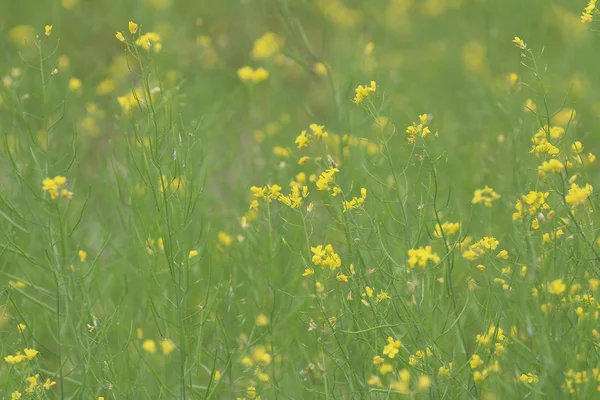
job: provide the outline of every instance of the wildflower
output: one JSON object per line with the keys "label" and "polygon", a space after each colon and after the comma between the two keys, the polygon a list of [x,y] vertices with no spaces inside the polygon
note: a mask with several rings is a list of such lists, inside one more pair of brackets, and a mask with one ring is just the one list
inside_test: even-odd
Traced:
{"label": "wildflower", "polygon": [[538,376],[532,373],[526,373],[528,374],[523,373],[520,377],[520,380],[525,383],[532,384],[536,384],[540,381],[539,380]]}
{"label": "wildflower", "polygon": [[42,189],[50,194],[51,199],[56,199],[60,195],[65,198],[72,198],[73,193],[63,188],[67,181],[65,177],[61,176],[57,176],[54,178],[47,178],[42,181]]}
{"label": "wildflower", "polygon": [[500,195],[491,188],[486,185],[483,189],[479,189],[475,190],[473,199],[472,200],[472,204],[482,203],[487,207],[492,207],[492,202],[500,198]]}
{"label": "wildflower", "polygon": [[316,183],[317,189],[321,191],[328,190],[330,190],[329,184],[333,182],[334,180],[335,173],[339,172],[340,171],[336,168],[332,168],[330,167],[320,175]]}
{"label": "wildflower", "polygon": [[440,258],[435,252],[434,254],[430,245],[425,247],[421,247],[414,249],[409,249],[408,254],[409,259],[408,261],[409,267],[412,269],[418,264],[420,268],[424,269],[429,261],[433,262],[434,264],[440,262]]}
{"label": "wildflower", "polygon": [[456,233],[460,228],[460,223],[456,222],[452,223],[453,222],[444,222],[441,226],[438,224],[436,224],[433,234],[435,238],[442,238],[442,236],[452,235]]}
{"label": "wildflower", "polygon": [[399,353],[399,349],[401,348],[402,344],[400,340],[394,340],[391,336],[387,338],[388,344],[384,346],[383,351],[383,355],[387,355],[388,357],[392,359]]}
{"label": "wildflower", "polygon": [[340,273],[339,272],[336,276],[336,278],[338,281],[345,282],[347,283],[349,278],[348,277],[347,275]]}
{"label": "wildflower", "polygon": [[196,250],[190,250],[188,255],[188,259],[190,259],[196,257],[198,255],[198,251]]}
{"label": "wildflower", "polygon": [[252,59],[257,60],[262,60],[269,59],[279,53],[284,43],[284,39],[276,34],[272,32],[267,32],[257,39],[255,41],[252,48],[251,55]]}
{"label": "wildflower", "polygon": [[378,387],[383,387],[382,380],[381,382],[381,378],[375,375],[371,375],[367,382],[368,385]]}
{"label": "wildflower", "polygon": [[19,332],[19,333],[23,333],[26,329],[28,327],[24,324],[20,323],[17,326],[17,328]]}
{"label": "wildflower", "polygon": [[431,134],[431,129],[427,126],[428,116],[427,114],[422,114],[418,116],[419,122],[415,122],[411,125],[406,128],[406,132],[408,135],[408,142],[412,144],[415,142],[417,137],[421,137],[425,138]]}
{"label": "wildflower", "polygon": [[226,247],[230,246],[233,241],[233,238],[228,234],[226,232],[220,231],[217,236],[219,241],[222,245]]}
{"label": "wildflower", "polygon": [[443,376],[449,376],[451,372],[452,366],[453,363],[449,363],[448,366],[441,366],[438,370],[438,375]]}
{"label": "wildflower", "polygon": [[128,25],[129,31],[131,34],[135,34],[136,33],[138,28],[138,24],[132,21],[129,21]]}
{"label": "wildflower", "polygon": [[387,292],[382,290],[380,290],[376,297],[376,302],[378,303],[382,301],[391,299],[391,298]]}
{"label": "wildflower", "polygon": [[507,79],[510,86],[513,87],[518,83],[519,78],[518,74],[517,74],[513,72],[508,75],[508,79]]}
{"label": "wildflower", "polygon": [[375,355],[373,359],[373,363],[374,365],[378,365],[384,363],[385,359],[382,357],[378,355]]}
{"label": "wildflower", "polygon": [[367,86],[359,85],[355,90],[355,96],[353,100],[354,103],[359,104],[369,97],[370,94],[376,92],[376,89],[377,85],[375,81],[371,81],[369,86]]}
{"label": "wildflower", "polygon": [[418,378],[416,386],[418,391],[423,391],[428,389],[431,385],[431,380],[430,376],[422,375]]}
{"label": "wildflower", "polygon": [[52,386],[56,385],[56,382],[51,380],[52,379],[47,378],[43,385],[42,385],[45,390],[49,390]]}
{"label": "wildflower", "polygon": [[121,31],[117,32],[116,32],[115,36],[119,41],[124,42],[125,42],[125,38]]}
{"label": "wildflower", "polygon": [[25,348],[24,350],[25,356],[28,360],[32,360],[38,353],[39,355],[39,351],[32,349]]}
{"label": "wildflower", "polygon": [[478,368],[479,366],[483,364],[483,362],[478,354],[474,354],[471,358],[469,362],[471,368],[474,369]]}
{"label": "wildflower", "polygon": [[557,174],[561,172],[564,167],[564,165],[558,160],[553,158],[547,161],[543,161],[541,165],[539,166],[538,167],[538,172],[542,178],[545,178],[545,173],[552,173]]}
{"label": "wildflower", "polygon": [[344,201],[343,206],[344,212],[350,210],[356,209],[362,207],[363,204],[366,199],[367,192],[365,188],[361,188],[361,196],[360,198],[356,197],[353,197],[352,200],[348,201]]}
{"label": "wildflower", "polygon": [[287,196],[283,195],[283,194],[279,196],[278,200],[288,206],[294,209],[301,207],[303,199],[308,196],[308,187],[306,186],[302,187],[302,192],[301,194],[299,185],[294,185],[291,190],[291,193]]}
{"label": "wildflower", "polygon": [[70,78],[69,83],[69,90],[73,92],[77,91],[81,88],[82,84],[81,80],[77,78]]}
{"label": "wildflower", "polygon": [[259,83],[269,78],[269,72],[265,69],[261,67],[254,69],[248,66],[244,66],[237,70],[237,74],[240,80],[244,82]]}
{"label": "wildflower", "polygon": [[311,142],[311,136],[309,133],[308,135],[306,130],[304,130],[296,137],[295,142],[296,145],[299,150],[306,147],[309,147]]}
{"label": "wildflower", "polygon": [[519,37],[515,36],[512,42],[518,47],[521,49],[526,49],[527,47],[526,43],[521,39]]}
{"label": "wildflower", "polygon": [[85,262],[85,261],[87,257],[87,252],[83,250],[79,250],[78,255],[81,262]]}
{"label": "wildflower", "polygon": [[12,392],[11,396],[11,400],[17,400],[21,399],[22,395],[22,393],[18,391],[14,391],[16,392]]}
{"label": "wildflower", "polygon": [[314,275],[314,269],[310,269],[308,268],[306,269],[305,269],[302,275],[304,277]]}
{"label": "wildflower", "polygon": [[324,130],[325,126],[319,125],[313,123],[309,125],[309,127],[315,137],[319,140],[321,140],[328,137],[328,132]]}
{"label": "wildflower", "polygon": [[571,187],[568,192],[568,193],[565,197],[566,202],[572,205],[572,209],[584,203],[587,198],[591,195],[593,188],[590,184],[586,184],[585,187],[580,188],[576,183],[572,183]]}
{"label": "wildflower", "polygon": [[50,36],[52,31],[53,25],[45,25],[45,35],[46,37]]}
{"label": "wildflower", "polygon": [[147,32],[139,37],[136,41],[136,45],[141,47],[145,50],[149,52],[152,47],[156,54],[161,51],[162,47],[160,34],[153,32]]}
{"label": "wildflower", "polygon": [[502,250],[497,254],[496,258],[503,259],[508,259],[508,252],[506,250]]}
{"label": "wildflower", "polygon": [[219,381],[221,377],[221,372],[218,370],[216,370],[214,374],[214,379],[215,381]]}
{"label": "wildflower", "polygon": [[314,265],[321,265],[324,269],[327,268],[334,270],[341,266],[341,260],[338,254],[336,254],[331,244],[329,244],[324,247],[321,244],[316,247],[310,247],[313,254],[312,261]]}
{"label": "wildflower", "polygon": [[545,233],[542,235],[542,239],[543,243],[550,243],[550,242],[559,238],[564,235],[564,231],[560,228],[559,228],[554,231],[549,233]]}
{"label": "wildflower", "polygon": [[19,353],[15,354],[17,355],[9,355],[5,357],[4,358],[5,362],[9,364],[10,365],[18,364],[28,358],[26,356]]}
{"label": "wildflower", "polygon": [[324,76],[328,74],[328,70],[326,64],[325,64],[321,62],[318,62],[313,65],[313,70],[316,74],[320,76]]}
{"label": "wildflower", "polygon": [[548,284],[548,293],[556,295],[561,295],[566,289],[566,285],[561,278],[553,281]]}
{"label": "wildflower", "polygon": [[301,165],[306,164],[310,159],[310,157],[306,156],[301,157],[298,161],[298,164]]}
{"label": "wildflower", "polygon": [[588,23],[592,22],[593,18],[593,13],[596,7],[596,0],[589,0],[589,1],[583,12],[581,16],[581,23]]}
{"label": "wildflower", "polygon": [[153,340],[149,339],[148,339],[143,342],[142,347],[143,350],[149,353],[155,353],[157,349],[156,348],[156,344]]}
{"label": "wildflower", "polygon": [[[163,355],[168,356],[176,347],[174,343],[170,340],[165,338],[165,339],[160,342],[161,352],[162,350]],[[145,350],[153,353],[155,351],[150,351],[145,348],[143,349]]]}
{"label": "wildflower", "polygon": [[256,317],[256,318],[255,322],[257,326],[262,327],[266,326],[269,324],[269,320],[267,316],[265,314],[261,313]]}

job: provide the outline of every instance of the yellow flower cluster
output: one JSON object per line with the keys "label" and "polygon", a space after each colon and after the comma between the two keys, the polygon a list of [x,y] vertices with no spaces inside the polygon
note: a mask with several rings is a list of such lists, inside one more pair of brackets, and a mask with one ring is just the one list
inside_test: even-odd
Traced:
{"label": "yellow flower cluster", "polygon": [[437,254],[433,252],[431,246],[426,246],[413,249],[409,249],[408,254],[408,265],[412,270],[417,264],[422,269],[424,269],[429,261],[435,264],[439,262],[440,258]]}
{"label": "yellow flower cluster", "polygon": [[[49,390],[53,386],[57,383],[49,378],[48,378],[42,383],[38,382],[38,378],[39,380],[41,375],[37,374],[26,378],[29,385],[25,390],[26,393],[40,393],[45,390]],[[18,395],[17,399],[21,397]],[[14,392],[13,395],[14,398]]]}
{"label": "yellow flower cluster", "polygon": [[343,206],[343,208],[344,212],[362,207],[363,204],[366,199],[367,194],[367,190],[365,188],[361,188],[361,197],[353,197],[352,200],[348,201],[344,201]]}
{"label": "yellow flower cluster", "polygon": [[67,181],[66,177],[62,176],[57,176],[53,178],[47,178],[42,181],[42,189],[50,194],[52,199],[56,199],[60,194],[63,198],[72,199],[73,193],[64,188]]}
{"label": "yellow flower cluster", "polygon": [[[250,189],[254,197],[258,198],[262,198],[266,202],[270,202],[279,198],[282,188],[280,185],[275,184],[273,185],[269,185],[262,187],[252,186]],[[251,209],[258,209],[258,203],[255,199],[250,206]]]}
{"label": "yellow flower cluster", "polygon": [[[484,254],[486,250],[495,250],[499,244],[499,242],[496,238],[492,237],[483,237],[482,239],[469,246],[469,248],[463,252],[462,256],[466,259],[470,261],[474,261]],[[504,253],[500,253],[500,258],[504,258]]]}
{"label": "yellow flower cluster", "polygon": [[582,13],[581,18],[581,22],[584,23],[588,23],[592,22],[593,18],[593,14],[595,10],[596,6],[596,0],[590,0]]}
{"label": "yellow flower cluster", "polygon": [[395,339],[390,336],[387,340],[388,343],[384,346],[382,354],[392,359],[399,353],[399,349],[403,346],[400,340]]}
{"label": "yellow flower cluster", "polygon": [[317,189],[320,191],[327,191],[331,190],[333,196],[335,196],[342,191],[336,186],[330,189],[330,184],[334,183],[335,174],[340,170],[334,167],[331,167],[321,173],[316,183]]}
{"label": "yellow flower cluster", "polygon": [[278,54],[283,46],[285,40],[280,36],[272,32],[267,32],[257,39],[255,41],[251,53],[251,58],[255,60],[264,60],[269,59]]}
{"label": "yellow flower cluster", "polygon": [[269,72],[265,68],[261,67],[254,69],[249,66],[245,66],[237,69],[237,74],[239,78],[242,82],[246,82],[259,83],[269,78]]}
{"label": "yellow flower cluster", "polygon": [[442,238],[443,236],[447,236],[455,234],[460,228],[460,223],[458,222],[444,222],[441,226],[438,224],[435,226],[433,234],[435,238]]}
{"label": "yellow flower cluster", "polygon": [[413,144],[418,136],[425,138],[431,134],[431,131],[427,125],[428,119],[428,114],[422,114],[418,116],[419,122],[415,122],[411,125],[406,128],[406,132],[408,135],[408,142]]}
{"label": "yellow flower cluster", "polygon": [[290,194],[286,196],[282,194],[277,199],[284,204],[294,209],[302,206],[303,199],[307,197],[309,193],[308,190],[308,186],[303,186],[301,191],[299,185],[293,185]]}
{"label": "yellow flower cluster", "polygon": [[14,355],[9,355],[5,357],[4,358],[5,362],[10,365],[18,364],[24,361],[31,360],[39,353],[37,350],[33,349],[26,348],[23,350],[24,354],[22,354],[18,352]]}
{"label": "yellow flower cluster", "polygon": [[136,41],[136,45],[143,48],[145,51],[149,51],[152,49],[155,53],[159,53],[162,50],[161,35],[155,32],[147,32],[139,37]]}
{"label": "yellow flower cluster", "polygon": [[376,92],[377,85],[375,81],[371,81],[369,86],[365,85],[366,86],[360,85],[355,89],[355,96],[353,100],[354,103],[358,104],[362,103],[365,99],[369,98],[370,94]]}
{"label": "yellow flower cluster", "polygon": [[550,193],[548,192],[540,192],[530,191],[527,195],[523,195],[519,201],[518,199],[515,205],[516,211],[512,216],[513,221],[523,221],[524,217],[528,215],[534,215],[541,210],[547,210],[551,207],[545,202]]}
{"label": "yellow flower cluster", "polygon": [[310,133],[306,130],[302,130],[302,132],[296,137],[295,142],[299,150],[303,148],[308,147],[311,145],[313,137],[315,137],[319,140],[321,140],[328,137],[328,132],[326,131],[324,126],[313,123],[309,125]]}
{"label": "yellow flower cluster", "polygon": [[527,47],[526,43],[520,38],[516,36],[515,36],[512,42],[519,48],[522,49],[526,49]]}
{"label": "yellow flower cluster", "polygon": [[312,263],[317,266],[321,264],[322,268],[329,268],[334,270],[341,266],[341,260],[338,254],[334,250],[331,244],[330,244],[323,246],[324,245],[319,245],[315,247],[310,247],[313,254],[312,259]]}
{"label": "yellow flower cluster", "polygon": [[590,184],[586,184],[585,187],[580,187],[576,183],[572,183],[571,187],[568,192],[569,193],[565,196],[565,200],[567,203],[572,205],[572,208],[575,208],[580,205],[584,203],[587,198],[592,194],[593,188]]}
{"label": "yellow flower cluster", "polygon": [[483,189],[475,189],[474,196],[472,200],[472,204],[482,203],[487,207],[492,207],[492,202],[500,198],[500,195],[491,188],[486,185]]}

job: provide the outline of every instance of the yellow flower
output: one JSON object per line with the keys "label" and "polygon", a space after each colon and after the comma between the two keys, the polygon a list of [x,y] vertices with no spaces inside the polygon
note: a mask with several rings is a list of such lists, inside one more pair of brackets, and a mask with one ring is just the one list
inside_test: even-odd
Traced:
{"label": "yellow flower", "polygon": [[26,330],[27,326],[25,324],[19,323],[17,326],[18,331],[21,333],[22,333]]}
{"label": "yellow flower", "polygon": [[22,395],[22,393],[18,391],[14,391],[16,392],[12,392],[11,396],[11,400],[17,400],[21,399]]}
{"label": "yellow flower", "polygon": [[128,26],[129,30],[131,34],[135,34],[136,33],[138,28],[138,24],[132,21],[129,21]]}
{"label": "yellow flower", "polygon": [[508,259],[508,252],[505,250],[503,250],[499,252],[496,257],[502,259]]}
{"label": "yellow flower", "polygon": [[528,374],[523,373],[520,377],[520,380],[525,383],[532,384],[536,384],[540,381],[539,380],[538,376],[532,373],[526,373]]}
{"label": "yellow flower", "polygon": [[553,281],[548,284],[548,293],[556,295],[561,295],[566,289],[566,285],[561,278]]}
{"label": "yellow flower", "polygon": [[265,314],[261,313],[256,317],[256,321],[255,321],[257,326],[262,327],[266,326],[269,324],[269,320],[267,316]]}
{"label": "yellow flower", "polygon": [[454,223],[448,222],[444,222],[441,226],[438,224],[436,224],[433,234],[435,238],[442,238],[442,232],[444,236],[452,235],[456,233],[460,228],[460,223],[456,222]]}
{"label": "yellow flower", "polygon": [[245,66],[237,69],[237,74],[240,80],[244,82],[251,82],[257,84],[269,78],[269,72],[265,69],[261,67],[257,68],[256,70],[249,66]]}
{"label": "yellow flower", "polygon": [[[160,344],[161,350],[163,354],[163,355],[167,356],[173,351],[176,349],[176,345],[170,340],[169,339],[165,339],[160,342]],[[143,349],[152,353],[155,351],[150,351],[145,348]]]}
{"label": "yellow flower", "polygon": [[492,202],[500,198],[500,195],[491,188],[486,185],[483,189],[479,189],[475,190],[473,199],[472,200],[472,204],[482,203],[487,207],[492,207]]}
{"label": "yellow flower", "polygon": [[314,275],[314,270],[312,269],[306,268],[308,269],[305,269],[302,275],[304,277]]}
{"label": "yellow flower", "polygon": [[27,358],[27,359],[31,360],[40,352],[36,351],[38,350],[25,348],[24,351],[25,355]]}
{"label": "yellow flower", "polygon": [[383,355],[387,355],[388,357],[392,359],[399,353],[399,349],[401,348],[402,344],[400,340],[394,340],[391,336],[387,338],[388,344],[384,346],[383,351]]}
{"label": "yellow flower", "polygon": [[522,49],[526,49],[527,47],[526,43],[521,39],[519,37],[515,36],[512,42],[518,47]]}
{"label": "yellow flower", "polygon": [[593,188],[590,184],[586,184],[585,187],[580,188],[576,183],[572,183],[571,187],[568,192],[568,193],[565,197],[565,201],[570,204],[574,208],[584,203],[587,198],[592,194]]}
{"label": "yellow flower", "polygon": [[119,41],[124,42],[125,42],[125,38],[121,31],[117,32],[116,32],[115,36]]}
{"label": "yellow flower", "polygon": [[221,244],[226,247],[230,246],[233,241],[233,238],[225,232],[221,231],[219,232],[218,233],[218,239]]}
{"label": "yellow flower", "polygon": [[471,368],[474,369],[478,368],[479,366],[483,364],[483,362],[478,354],[474,354],[471,358],[469,362]]}
{"label": "yellow flower", "polygon": [[53,25],[45,25],[45,35],[46,37],[50,36],[52,31]]}
{"label": "yellow flower", "polygon": [[153,340],[149,339],[148,339],[143,342],[142,347],[143,350],[149,353],[155,353],[157,349],[156,344]]}
{"label": "yellow flower", "polygon": [[74,92],[80,89],[82,85],[82,83],[80,79],[72,77],[69,81],[69,90]]}
{"label": "yellow flower", "polygon": [[440,258],[437,254],[433,252],[431,246],[424,247],[420,247],[415,249],[410,249],[408,252],[408,260],[409,268],[413,269],[417,263],[420,268],[424,269],[429,261],[433,262],[434,264],[439,262]]}
{"label": "yellow flower", "polygon": [[257,39],[254,42],[251,54],[252,59],[256,60],[260,60],[269,59],[279,53],[284,43],[284,39],[272,32],[267,32]]}
{"label": "yellow flower", "polygon": [[375,81],[371,81],[369,86],[367,86],[359,85],[355,90],[355,96],[353,100],[354,103],[359,104],[369,97],[370,94],[376,92],[377,85]]}
{"label": "yellow flower", "polygon": [[87,256],[87,252],[83,250],[79,250],[78,255],[80,259],[81,262],[85,262]]}
{"label": "yellow flower", "polygon": [[49,390],[52,386],[56,385],[56,382],[51,380],[48,377],[42,386],[45,390]]}
{"label": "yellow flower", "polygon": [[196,250],[191,250],[188,255],[188,259],[190,259],[197,256],[198,255],[198,251]]}

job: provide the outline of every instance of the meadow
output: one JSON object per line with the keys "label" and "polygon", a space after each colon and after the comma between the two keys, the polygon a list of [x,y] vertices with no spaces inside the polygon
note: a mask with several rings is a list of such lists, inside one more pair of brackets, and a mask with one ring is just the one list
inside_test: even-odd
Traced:
{"label": "meadow", "polygon": [[600,397],[600,276],[600,238],[598,153],[600,146],[599,13],[594,0],[232,0],[25,1],[0,3],[0,399],[497,399],[595,399]]}

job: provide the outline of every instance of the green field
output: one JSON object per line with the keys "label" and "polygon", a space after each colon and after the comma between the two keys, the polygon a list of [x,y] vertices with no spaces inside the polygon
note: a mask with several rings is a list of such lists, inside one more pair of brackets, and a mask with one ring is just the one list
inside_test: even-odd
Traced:
{"label": "green field", "polygon": [[138,1],[8,0],[0,3],[0,399],[473,399],[596,399],[600,397],[600,244],[599,162],[594,154],[600,151],[600,16],[593,0],[358,0],[144,0]]}

